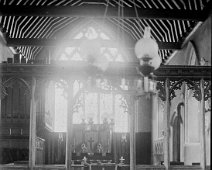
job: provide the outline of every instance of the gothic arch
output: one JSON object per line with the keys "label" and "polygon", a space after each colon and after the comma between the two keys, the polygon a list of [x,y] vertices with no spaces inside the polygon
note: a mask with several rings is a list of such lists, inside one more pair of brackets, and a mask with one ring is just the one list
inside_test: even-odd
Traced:
{"label": "gothic arch", "polygon": [[23,78],[17,77],[9,77],[11,78],[4,80],[4,78],[1,86],[1,89],[2,99],[4,99],[4,97],[8,95],[6,91],[7,86],[8,87],[11,87],[12,88],[15,83],[21,83],[18,85],[22,85],[23,86],[25,90],[25,94],[31,94],[30,84],[25,80]]}
{"label": "gothic arch", "polygon": [[172,116],[171,121],[171,125],[173,128],[173,145],[172,143],[173,151],[173,161],[178,162],[180,162],[182,158],[181,159],[181,155],[182,149],[181,150],[182,141],[181,136],[182,138],[181,129],[182,131],[181,126],[182,123],[183,125],[183,122],[181,110],[182,106],[184,106],[184,103],[182,102],[177,105],[177,112],[176,110]]}

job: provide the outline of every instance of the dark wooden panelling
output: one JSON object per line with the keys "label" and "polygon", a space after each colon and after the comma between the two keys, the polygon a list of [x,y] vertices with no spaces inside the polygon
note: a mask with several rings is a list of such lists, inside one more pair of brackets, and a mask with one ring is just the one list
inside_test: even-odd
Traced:
{"label": "dark wooden panelling", "polygon": [[151,132],[139,132],[137,133],[136,134],[136,164],[151,164]]}
{"label": "dark wooden panelling", "polygon": [[24,161],[28,160],[29,135],[29,123],[30,101],[30,96],[25,94],[25,90],[16,80],[7,86],[6,88],[6,92],[8,95],[2,100],[1,101],[2,106],[1,110],[0,135],[0,164],[4,164],[13,163],[16,161]]}
{"label": "dark wooden panelling", "polygon": [[11,88],[6,88],[6,91],[8,95],[1,101],[2,103],[2,108],[1,113],[2,111],[1,117],[3,118],[14,119],[22,119],[29,118],[30,106],[30,96],[25,94],[25,89],[22,88],[16,85],[15,85]]}

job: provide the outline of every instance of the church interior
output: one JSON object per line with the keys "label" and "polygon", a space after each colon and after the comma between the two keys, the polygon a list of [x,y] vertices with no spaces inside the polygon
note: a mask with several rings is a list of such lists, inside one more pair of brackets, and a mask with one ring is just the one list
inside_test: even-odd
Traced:
{"label": "church interior", "polygon": [[0,148],[0,170],[145,170],[209,170],[211,166],[211,85],[212,0],[207,0],[0,0]]}

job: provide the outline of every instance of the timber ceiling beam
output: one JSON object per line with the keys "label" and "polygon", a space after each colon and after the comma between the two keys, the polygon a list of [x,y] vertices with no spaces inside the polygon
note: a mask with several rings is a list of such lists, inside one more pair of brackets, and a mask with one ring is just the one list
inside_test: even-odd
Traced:
{"label": "timber ceiling beam", "polygon": [[0,5],[0,16],[37,16],[60,17],[101,17],[110,17],[115,18],[113,17],[135,18],[137,17],[142,18],[152,19],[179,20],[185,20],[204,21],[206,16],[205,15],[205,11],[197,11],[181,10],[177,10],[171,9],[173,10],[165,9],[155,9],[137,8],[138,16],[137,16],[134,8],[132,7],[124,7],[124,12],[123,16],[118,15],[118,7],[114,7],[110,6],[108,7],[106,15],[105,14],[105,6],[100,4],[85,4],[87,5],[75,6],[32,6],[10,5]]}
{"label": "timber ceiling beam", "polygon": [[[7,44],[7,45],[12,47],[17,46],[50,46],[48,47],[55,46],[80,46],[80,45],[83,41],[84,40],[72,39],[67,39],[69,40],[61,39],[46,39],[28,38],[6,38]],[[181,49],[181,43],[175,42],[157,42],[159,47],[159,49],[167,49],[177,50]],[[114,41],[114,42],[112,45],[110,40],[99,40],[99,43],[104,46],[107,47],[117,47],[121,45],[117,44],[119,43]],[[134,49],[134,44],[132,44],[131,46],[125,47],[129,49]]]}
{"label": "timber ceiling beam", "polygon": [[[99,73],[96,69],[92,68],[85,62],[70,62],[64,61],[66,62],[59,62],[56,64],[39,65],[37,64],[4,64],[0,63],[0,76],[19,76],[30,77],[35,76],[48,77],[52,76],[55,77],[59,76],[61,79],[61,76],[66,76],[70,78],[70,76],[77,76],[87,78],[89,74],[93,76],[97,74],[97,73],[105,76],[114,77],[128,77],[133,78],[131,77],[136,77],[140,78],[142,76],[138,72],[136,68],[138,67],[138,63],[111,63],[108,69],[104,73],[100,71]],[[174,80],[189,79],[193,80],[197,80],[202,78],[206,80],[211,80],[211,67],[207,66],[193,66],[171,65],[161,65],[160,68],[153,72],[157,80],[164,80],[167,78]]]}

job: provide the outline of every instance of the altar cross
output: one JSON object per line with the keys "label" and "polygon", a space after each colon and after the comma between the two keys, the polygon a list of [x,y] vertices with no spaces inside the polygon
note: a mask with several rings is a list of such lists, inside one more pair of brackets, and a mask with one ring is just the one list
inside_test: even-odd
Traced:
{"label": "altar cross", "polygon": [[90,150],[92,151],[93,150],[92,145],[92,144],[94,141],[91,136],[90,139],[88,141],[90,145]]}

